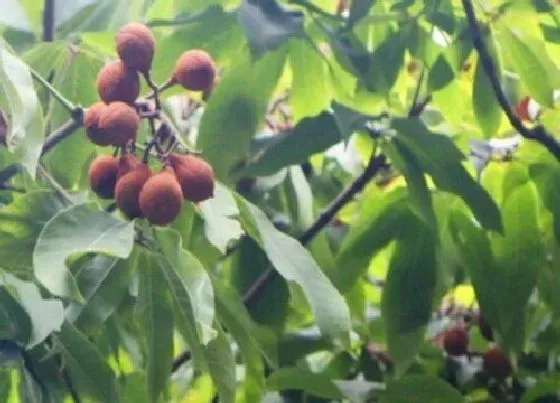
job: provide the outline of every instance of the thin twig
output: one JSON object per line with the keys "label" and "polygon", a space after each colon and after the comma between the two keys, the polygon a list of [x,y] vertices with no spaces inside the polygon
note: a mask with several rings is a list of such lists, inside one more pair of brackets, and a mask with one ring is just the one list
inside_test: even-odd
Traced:
{"label": "thin twig", "polygon": [[472,0],[462,0],[463,7],[467,18],[474,48],[476,49],[479,55],[479,59],[488,77],[497,100],[512,126],[518,131],[520,135],[528,139],[534,140],[545,146],[548,150],[556,159],[560,161],[560,144],[553,135],[547,132],[545,128],[541,125],[531,128],[526,127],[515,113],[509,104],[505,94],[502,88],[495,63],[487,48],[478,25],[472,3]]}
{"label": "thin twig", "polygon": [[418,100],[420,94],[424,79],[426,69],[423,66],[416,86],[416,87],[410,109],[409,110],[408,117],[411,117],[417,115],[416,109],[419,104]]}
{"label": "thin twig", "polygon": [[156,110],[159,111],[161,110],[160,91],[159,87],[157,85],[153,80],[151,76],[151,73],[148,71],[143,74],[145,80],[147,84],[152,90],[154,92],[152,92]]}
{"label": "thin twig", "polygon": [[54,20],[55,18],[55,0],[44,0],[43,21],[43,42],[51,42],[54,40],[55,26]]}
{"label": "thin twig", "polygon": [[72,117],[77,113],[78,108],[71,102],[67,99],[44,78],[33,69],[29,67],[29,70],[34,80],[35,80],[48,90],[51,95],[69,112]]}
{"label": "thin twig", "polygon": [[41,153],[42,156],[52,150],[55,146],[68,137],[74,133],[82,126],[83,122],[83,111],[80,107],[80,114],[74,112],[74,117],[65,122],[64,124],[52,132],[47,138],[43,146]]}

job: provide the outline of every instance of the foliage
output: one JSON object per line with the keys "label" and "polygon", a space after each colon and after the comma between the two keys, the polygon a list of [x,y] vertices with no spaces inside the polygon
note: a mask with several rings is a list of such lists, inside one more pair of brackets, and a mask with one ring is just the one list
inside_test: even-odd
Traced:
{"label": "foliage", "polygon": [[[0,25],[0,402],[302,401],[409,402],[560,401],[560,145],[554,135],[560,128],[560,8],[554,0],[189,0],[45,0],[42,6],[27,0],[3,0]],[[155,227],[142,218],[130,220],[90,189],[87,170],[94,158],[112,151],[91,143],[83,126],[84,111],[97,101],[96,75],[105,62],[116,60],[115,32],[131,20],[144,22],[156,36],[155,58],[140,88],[144,107],[153,89],[162,102],[161,117],[170,133],[152,129],[153,117],[141,120],[135,147],[155,147],[154,139],[169,135],[180,150],[199,151],[217,175],[213,197],[200,203],[184,202],[177,217],[167,227]],[[218,66],[219,78],[211,91],[192,91],[166,84],[180,55],[189,48],[206,50]],[[459,327],[468,331],[468,354],[453,357],[442,349],[446,330]],[[488,350],[497,351],[506,377],[488,371]]]}

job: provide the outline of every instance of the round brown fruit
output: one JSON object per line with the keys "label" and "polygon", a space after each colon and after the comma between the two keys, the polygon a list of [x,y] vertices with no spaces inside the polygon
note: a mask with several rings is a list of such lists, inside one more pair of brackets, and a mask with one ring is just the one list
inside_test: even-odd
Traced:
{"label": "round brown fruit", "polygon": [[127,67],[120,59],[119,60],[109,63],[102,67],[97,76],[97,88],[100,98],[106,103],[120,101],[132,104],[138,97],[140,88],[138,74],[132,69]]}
{"label": "round brown fruit", "polygon": [[185,199],[195,203],[201,202],[214,196],[214,173],[212,167],[205,161],[200,158],[190,155],[181,155],[171,154],[169,160],[175,172],[176,177],[181,187]]}
{"label": "round brown fruit", "polygon": [[143,162],[133,154],[126,154],[121,156],[118,163],[118,168],[117,179],[123,176],[133,170],[134,168]]}
{"label": "round brown fruit", "polygon": [[139,205],[139,196],[142,188],[151,175],[151,171],[148,165],[143,163],[140,163],[127,173],[118,179],[115,188],[115,201],[120,210],[130,219],[141,217],[141,211]]}
{"label": "round brown fruit", "polygon": [[202,91],[211,89],[216,75],[216,69],[214,61],[206,51],[196,49],[184,52],[177,61],[173,74],[173,80],[189,90],[196,91]]}
{"label": "round brown fruit", "polygon": [[469,336],[465,328],[460,327],[456,327],[448,330],[444,333],[443,342],[444,349],[449,355],[456,356],[464,355],[467,351],[469,343]]}
{"label": "round brown fruit", "polygon": [[482,355],[483,361],[483,367],[486,372],[492,377],[499,380],[503,380],[510,376],[513,372],[513,368],[511,363],[507,355],[498,347],[494,347]]}
{"label": "round brown fruit", "polygon": [[86,133],[91,142],[97,145],[102,146],[107,146],[111,144],[110,138],[107,134],[107,132],[99,128],[99,118],[102,111],[106,108],[106,104],[102,102],[98,102],[90,106],[87,110],[84,117],[84,125],[86,129]]}
{"label": "round brown fruit", "polygon": [[116,36],[116,49],[119,56],[126,66],[132,69],[145,73],[150,70],[155,50],[155,39],[153,34],[149,28],[145,25],[137,22],[132,22],[121,27]]}
{"label": "round brown fruit", "polygon": [[126,104],[127,103],[117,101],[109,104],[101,111],[99,118],[99,128],[105,131],[110,140],[110,144],[116,146],[124,146],[135,137],[139,126],[140,119],[135,109]]}
{"label": "round brown fruit", "polygon": [[155,225],[166,225],[173,221],[180,212],[183,199],[183,195],[180,184],[178,182],[171,167],[166,167],[163,171],[150,177],[143,187],[139,197],[139,201],[140,209],[144,217],[151,223]]}
{"label": "round brown fruit", "polygon": [[113,199],[115,192],[115,186],[117,178],[118,163],[118,159],[112,156],[102,155],[94,159],[91,164],[88,171],[88,176],[91,188],[101,199]]}

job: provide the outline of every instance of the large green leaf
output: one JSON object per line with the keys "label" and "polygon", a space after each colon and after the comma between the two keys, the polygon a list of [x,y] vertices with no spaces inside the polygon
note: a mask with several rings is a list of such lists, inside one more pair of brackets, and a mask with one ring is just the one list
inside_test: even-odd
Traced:
{"label": "large green leaf", "polygon": [[0,272],[0,285],[8,287],[15,296],[29,318],[31,326],[31,332],[30,337],[26,345],[27,348],[31,348],[43,341],[48,336],[53,332],[59,330],[64,320],[64,314],[62,302],[57,300],[43,298],[38,288],[34,283],[23,281],[7,273]]}
{"label": "large green leaf", "polygon": [[147,252],[140,255],[139,264],[139,278],[140,276],[138,303],[135,307],[140,318],[141,330],[146,339],[146,383],[148,395],[151,401],[156,402],[166,386],[173,359],[173,334],[174,326],[172,302],[163,272],[156,262],[161,258],[158,254]]}
{"label": "large green leaf", "polygon": [[0,265],[5,268],[23,268],[30,269],[32,265],[32,256],[35,243],[43,227],[55,214],[66,207],[54,193],[49,191],[34,191],[15,198],[12,203],[0,209]]}
{"label": "large green leaf", "polygon": [[318,325],[322,332],[326,335],[348,337],[350,324],[349,310],[343,298],[322,271],[306,249],[296,240],[277,230],[262,211],[252,204],[239,198],[238,203],[241,214],[241,219],[245,229],[248,233],[261,247],[266,253],[268,258],[280,275],[289,281],[293,281],[301,287],[311,307]]}
{"label": "large green leaf", "polygon": [[393,119],[393,126],[398,133],[394,141],[398,142],[416,156],[424,171],[431,175],[438,189],[456,194],[462,198],[472,210],[476,218],[484,228],[500,231],[502,229],[502,220],[499,209],[487,192],[474,179],[466,170],[462,163],[464,156],[449,138],[444,135],[431,133],[421,121],[416,118],[409,119]]}
{"label": "large green leaf", "polygon": [[205,356],[212,379],[217,390],[221,402],[228,403],[234,403],[236,400],[236,370],[235,359],[229,342],[223,330],[218,327],[218,335],[205,347]]}
{"label": "large green leaf", "polygon": [[241,58],[238,63],[223,79],[213,93],[204,113],[200,124],[197,145],[204,153],[205,158],[211,163],[215,171],[217,178],[224,182],[228,183],[230,171],[249,152],[251,139],[255,134],[267,108],[269,98],[283,70],[286,54],[285,50],[280,49],[265,56],[257,62],[251,62],[249,58]]}
{"label": "large green leaf", "polygon": [[[157,229],[154,234],[161,250],[164,270],[168,284],[174,290],[175,302],[180,306],[189,307],[187,311],[192,311],[195,323],[196,334],[205,345],[215,336],[215,332],[212,328],[214,317],[214,300],[211,279],[198,259],[191,253],[183,249],[181,237],[174,231],[167,229]],[[182,301],[185,295],[189,295],[187,301]]]}
{"label": "large green leaf", "polygon": [[34,179],[36,172],[37,164],[41,153],[44,136],[44,125],[43,112],[38,98],[36,94],[31,75],[28,66],[10,52],[4,42],[0,39],[0,109],[7,111],[8,128],[7,143],[8,148]]}
{"label": "large green leaf", "polygon": [[128,290],[133,273],[136,269],[138,256],[136,248],[127,259],[122,259],[104,255],[97,255],[80,260],[71,268],[76,274],[75,279],[81,294],[84,299],[83,303],[71,301],[66,310],[66,318],[82,329],[89,329],[105,321],[117,308]]}
{"label": "large green leaf", "polygon": [[14,340],[22,344],[26,344],[30,341],[32,332],[32,325],[30,317],[14,296],[10,292],[9,290],[3,287],[0,287],[0,339],[5,340]]}
{"label": "large green leaf", "polygon": [[81,332],[68,322],[64,322],[61,331],[55,339],[55,348],[61,352],[64,361],[69,368],[70,376],[77,385],[81,385],[90,395],[99,401],[106,402],[120,402],[117,388],[115,375],[98,350],[88,339],[86,335]]}
{"label": "large green leaf", "polygon": [[409,375],[389,383],[381,401],[383,403],[423,403],[427,402],[434,403],[463,403],[465,400],[459,391],[444,381],[432,375]]}
{"label": "large green leaf", "polygon": [[[476,120],[486,138],[490,138],[495,136],[499,127],[502,116],[502,111],[500,106],[497,101],[488,76],[484,70],[483,64],[479,58],[476,65],[475,75],[473,83],[472,98],[472,105]],[[494,57],[496,67],[500,72],[500,67],[498,63],[499,59]]]}
{"label": "large green leaf", "polygon": [[286,390],[300,390],[321,398],[339,400],[344,399],[344,395],[332,380],[325,375],[313,373],[302,369],[294,368],[283,368],[273,373],[267,380],[267,386],[269,390],[275,390],[279,391]]}
{"label": "large green leaf", "polygon": [[273,174],[282,168],[291,165],[303,163],[312,155],[323,151],[342,140],[341,135],[332,114],[328,112],[324,112],[318,116],[301,120],[293,129],[275,136],[274,143],[264,150],[259,150],[254,157],[250,158],[247,166],[243,171],[243,175],[251,175],[264,176]]}
{"label": "large green leaf", "polygon": [[302,11],[288,11],[275,0],[270,0],[266,2],[250,0],[244,0],[238,9],[238,20],[246,35],[252,51],[255,55],[260,55],[266,52],[277,48],[291,37],[298,36],[303,34],[303,27],[304,17]]}
{"label": "large green leaf", "polygon": [[6,25],[10,27],[25,31],[30,31],[31,27],[27,17],[25,14],[25,11],[18,0],[6,0],[3,4],[3,11],[0,15],[0,25]]}
{"label": "large green leaf", "polygon": [[83,300],[75,279],[66,267],[66,260],[69,256],[77,253],[96,252],[125,259],[132,250],[134,238],[134,223],[116,219],[109,214],[99,210],[92,203],[73,206],[58,213],[47,222],[37,240],[33,253],[33,266],[36,277],[53,295]]}
{"label": "large green leaf", "polygon": [[396,242],[396,247],[390,261],[389,270],[383,292],[381,307],[386,329],[388,350],[399,372],[405,370],[412,361],[418,350],[423,339],[423,331],[431,316],[437,279],[436,246],[436,239],[434,230],[416,218],[416,222],[409,223],[407,231],[402,233]]}

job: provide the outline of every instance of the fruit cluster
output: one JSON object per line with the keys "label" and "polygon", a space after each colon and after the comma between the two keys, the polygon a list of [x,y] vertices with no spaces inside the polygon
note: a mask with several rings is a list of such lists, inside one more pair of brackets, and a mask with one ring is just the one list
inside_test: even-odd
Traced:
{"label": "fruit cluster", "polygon": [[[155,38],[148,27],[139,23],[131,23],[122,27],[116,35],[116,49],[119,59],[102,66],[97,78],[97,89],[100,100],[88,108],[84,117],[84,124],[88,138],[97,146],[115,146],[115,154],[98,156],[91,164],[88,173],[91,188],[101,199],[115,199],[117,207],[130,219],[143,217],[155,225],[165,225],[173,221],[180,211],[183,199],[197,203],[212,197],[214,190],[214,174],[211,166],[202,159],[192,154],[181,155],[173,153],[178,140],[164,121],[156,129],[156,121],[161,121],[161,107],[158,95],[165,89],[178,84],[191,91],[202,91],[207,94],[211,91],[216,80],[216,66],[209,54],[202,50],[190,50],[183,53],[177,61],[172,75],[160,88],[153,83],[150,72],[155,52]],[[135,155],[137,147],[136,138],[141,118],[149,119],[152,137],[145,147],[142,160]],[[147,84],[153,90],[154,106],[139,100],[140,84],[139,75],[143,76]],[[149,165],[149,158],[154,154],[163,165],[161,172],[153,173]]]}

